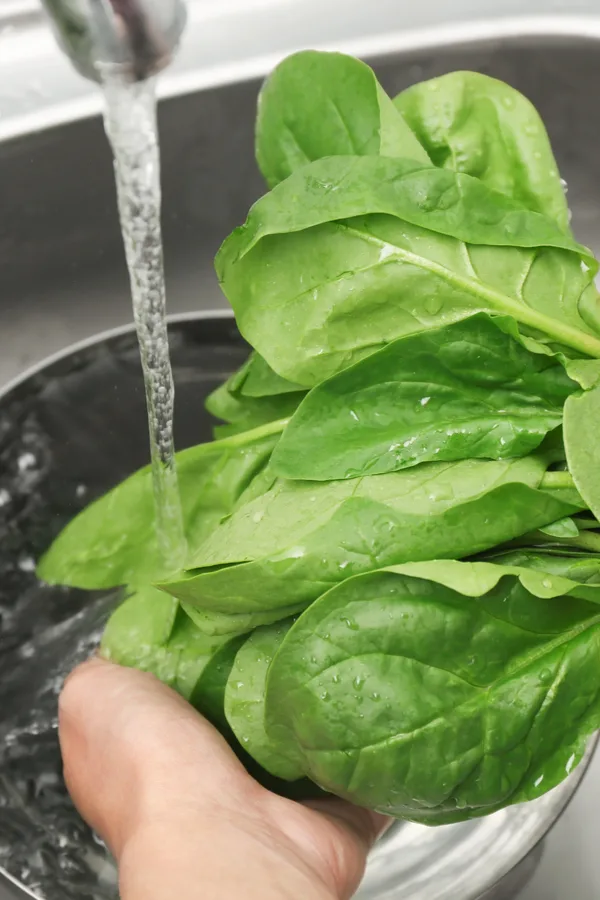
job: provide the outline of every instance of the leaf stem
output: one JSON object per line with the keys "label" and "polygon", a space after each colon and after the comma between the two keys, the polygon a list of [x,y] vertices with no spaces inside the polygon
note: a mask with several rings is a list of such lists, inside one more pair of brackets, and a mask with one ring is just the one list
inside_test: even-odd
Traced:
{"label": "leaf stem", "polygon": [[550,472],[546,472],[541,481],[540,486],[540,490],[571,489],[575,487],[573,479],[571,475],[568,471],[554,471]]}
{"label": "leaf stem", "polygon": [[[178,452],[177,459],[181,465],[191,453],[195,459],[199,452],[210,454],[231,448],[240,447],[251,444],[266,437],[282,433],[289,422],[290,417],[265,424],[252,429],[217,440],[209,441]],[[150,472],[149,466],[144,470]]]}
{"label": "leaf stem", "polygon": [[413,266],[433,273],[461,292],[479,298],[484,302],[486,312],[499,312],[509,315],[519,322],[544,333],[558,342],[594,358],[600,358],[600,339],[579,329],[548,316],[509,296],[487,286],[477,278],[470,278],[457,274],[441,264],[401,248],[346,224],[338,223],[340,227],[357,235],[364,240],[386,249],[390,256],[394,256]]}
{"label": "leaf stem", "polygon": [[600,534],[589,531],[584,531],[576,538],[564,539],[560,542],[568,546],[577,547],[595,553],[600,553]]}
{"label": "leaf stem", "polygon": [[535,531],[526,534],[506,545],[507,548],[535,547],[540,550],[549,549],[568,551],[579,550],[600,554],[600,533],[586,531],[582,532],[575,538],[561,538],[549,536],[539,531]]}
{"label": "leaf stem", "polygon": [[254,442],[266,437],[281,433],[285,430],[285,428],[290,421],[291,417],[287,417],[279,420],[264,424],[253,429],[223,438],[217,441],[210,442],[207,446],[224,448],[240,446],[245,444]]}

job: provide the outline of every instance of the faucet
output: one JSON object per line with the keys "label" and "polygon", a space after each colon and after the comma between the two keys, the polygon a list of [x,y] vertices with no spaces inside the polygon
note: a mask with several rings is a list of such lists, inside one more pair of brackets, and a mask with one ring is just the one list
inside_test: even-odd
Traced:
{"label": "faucet", "polygon": [[179,43],[187,18],[185,0],[41,0],[51,19],[59,43],[79,73],[93,81],[100,81],[113,74],[134,82],[142,81],[156,74],[169,63]]}

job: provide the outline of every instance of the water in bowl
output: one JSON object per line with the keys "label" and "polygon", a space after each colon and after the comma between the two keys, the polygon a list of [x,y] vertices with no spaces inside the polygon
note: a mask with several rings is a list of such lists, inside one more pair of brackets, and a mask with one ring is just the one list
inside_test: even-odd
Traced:
{"label": "water in bowl", "polygon": [[[65,676],[79,662],[91,655],[118,597],[40,585],[35,576],[35,563],[66,523],[86,505],[147,462],[148,446],[145,393],[135,336],[130,334],[84,348],[27,379],[0,400],[0,868],[39,896],[52,900],[108,900],[115,897],[115,870],[107,854],[73,809],[63,782],[57,735],[57,697]],[[180,400],[175,436],[181,449],[209,439],[212,421],[203,408],[203,398],[243,362],[248,352],[230,319],[176,325],[171,334],[174,372]]]}

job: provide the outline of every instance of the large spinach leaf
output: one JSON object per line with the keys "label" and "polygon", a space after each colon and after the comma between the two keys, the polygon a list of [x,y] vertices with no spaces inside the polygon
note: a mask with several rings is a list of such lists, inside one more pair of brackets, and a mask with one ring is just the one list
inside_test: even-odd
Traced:
{"label": "large spinach leaf", "polygon": [[543,122],[532,103],[509,85],[483,74],[463,71],[450,73],[441,77],[414,85],[395,98],[394,103],[428,152],[435,165],[466,173],[480,179],[493,189],[509,196],[524,208],[544,213],[566,230],[569,224],[569,213],[563,185]]}
{"label": "large spinach leaf", "polygon": [[238,651],[227,684],[225,694],[225,713],[229,724],[241,746],[267,771],[279,778],[291,781],[299,779],[305,774],[295,758],[295,747],[279,746],[270,739],[265,728],[265,700],[267,675],[272,660],[294,620],[287,620],[268,627],[257,628]]}
{"label": "large spinach leaf", "polygon": [[[109,493],[88,507],[64,529],[40,563],[38,569],[39,578],[49,583],[69,585],[86,589],[103,589],[129,584],[142,584],[167,576],[171,568],[168,561],[163,561],[158,550],[155,531],[154,502],[151,471],[148,466],[132,476]],[[194,550],[231,510],[238,498],[267,461],[279,436],[253,434],[198,446],[177,454],[179,483],[186,533],[190,548]]]}
{"label": "large spinach leaf", "polygon": [[266,701],[267,729],[273,740],[298,746],[310,777],[327,789],[358,804],[432,825],[485,814],[507,804],[540,796],[565,778],[583,756],[587,740],[600,725],[600,589],[542,573],[479,563],[429,562],[350,579],[321,598],[302,615],[284,640],[269,670]]}
{"label": "large spinach leaf", "polygon": [[269,186],[273,187],[303,165],[324,157],[344,155],[379,155],[411,158],[430,165],[429,157],[390,99],[380,86],[372,70],[360,60],[339,53],[304,51],[288,57],[273,72],[262,89],[259,99],[256,132],[256,155],[259,166]]}
{"label": "large spinach leaf", "polygon": [[471,458],[502,459],[527,455],[538,447],[548,432],[561,426],[564,401],[578,388],[554,357],[529,353],[520,343],[513,321],[477,314],[461,322],[400,339],[314,388],[299,407],[275,449],[270,466],[281,476],[294,479],[332,480],[394,471],[432,460],[447,461]]}
{"label": "large spinach leaf", "polygon": [[244,505],[212,533],[191,562],[199,571],[162,583],[160,587],[191,606],[227,614],[254,613],[307,605],[336,583],[355,574],[398,563],[435,557],[458,558],[483,551],[577,510],[542,490],[546,463],[542,457],[528,457],[520,460],[498,461],[471,460],[453,463],[429,463],[403,472],[330,483],[280,481],[264,495]]}
{"label": "large spinach leaf", "polygon": [[223,245],[216,262],[220,283],[233,306],[240,330],[280,376],[310,387],[398,337],[457,321],[477,311],[510,315],[529,328],[589,356],[600,356],[600,340],[592,335],[578,308],[584,304],[588,320],[597,315],[598,297],[593,281],[598,266],[589,253],[569,238],[551,219],[515,206],[512,201],[469,176],[408,161],[373,157],[341,157],[321,160],[300,170],[255,204],[247,220]]}

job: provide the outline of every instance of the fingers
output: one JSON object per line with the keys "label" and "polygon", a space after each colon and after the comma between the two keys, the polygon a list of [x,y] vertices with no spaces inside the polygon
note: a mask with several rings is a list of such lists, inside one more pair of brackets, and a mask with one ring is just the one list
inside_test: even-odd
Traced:
{"label": "fingers", "polygon": [[96,658],[79,668],[67,680],[60,701],[60,737],[67,784],[75,803],[86,820],[102,835],[118,858],[126,842],[141,825],[149,820],[169,816],[172,811],[200,805],[205,808],[215,804],[239,803],[238,794],[247,790],[253,784],[221,736],[181,698],[147,674],[118,667]]}

